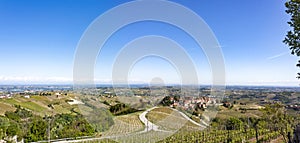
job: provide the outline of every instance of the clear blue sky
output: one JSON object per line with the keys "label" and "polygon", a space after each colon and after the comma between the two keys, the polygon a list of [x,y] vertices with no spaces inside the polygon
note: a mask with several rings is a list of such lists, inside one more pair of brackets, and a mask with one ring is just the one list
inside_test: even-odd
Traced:
{"label": "clear blue sky", "polygon": [[[0,84],[56,83],[72,83],[73,62],[77,44],[82,34],[93,20],[106,11],[127,1],[97,0],[0,0]],[[289,28],[286,23],[290,17],[285,13],[284,1],[264,0],[233,0],[229,1],[211,0],[174,0],[174,1],[191,9],[205,20],[215,34],[222,48],[225,61],[226,75],[226,84],[231,85],[269,85],[298,86],[299,82],[295,77],[298,70],[295,66],[298,57],[290,55],[289,48],[282,43],[286,32]],[[109,82],[111,78],[111,67],[114,57],[125,44],[138,37],[148,35],[161,35],[172,39],[183,45],[196,64],[201,83],[210,84],[211,74],[207,60],[202,51],[190,37],[177,28],[170,25],[156,22],[143,22],[126,26],[111,37],[99,55],[95,69],[95,78],[99,82]],[[130,80],[138,82],[148,82],[155,77],[161,77],[167,83],[178,83],[179,78],[175,70],[169,63],[158,58],[146,58],[135,65],[130,75]]]}

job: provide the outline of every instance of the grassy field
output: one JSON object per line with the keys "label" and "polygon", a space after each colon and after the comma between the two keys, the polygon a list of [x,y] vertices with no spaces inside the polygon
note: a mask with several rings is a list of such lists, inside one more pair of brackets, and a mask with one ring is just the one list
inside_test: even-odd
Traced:
{"label": "grassy field", "polygon": [[47,110],[47,108],[37,104],[38,103],[36,103],[32,101],[27,100],[9,99],[3,99],[0,101],[2,104],[6,104],[8,108],[4,108],[4,112],[5,114],[5,110],[9,110],[9,107],[13,107],[15,110],[14,105],[20,105],[20,106],[30,110],[34,112],[39,114],[45,112],[43,111]]}
{"label": "grassy field", "polygon": [[[227,108],[220,106],[220,112],[219,110],[216,116],[222,119],[226,119],[232,117],[239,117],[237,118],[246,117],[258,117],[262,116],[262,112],[253,108],[259,108],[261,107],[253,104],[249,104],[251,105],[234,105],[234,107],[230,109],[231,108]],[[247,109],[244,113],[241,109],[241,108]]]}

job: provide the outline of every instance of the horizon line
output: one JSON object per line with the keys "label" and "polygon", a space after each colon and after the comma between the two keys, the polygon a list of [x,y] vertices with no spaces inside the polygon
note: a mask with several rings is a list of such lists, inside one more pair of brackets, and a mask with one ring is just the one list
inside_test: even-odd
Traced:
{"label": "horizon line", "polygon": [[[122,83],[118,84],[104,83],[96,83],[91,85],[100,86],[122,86],[129,85],[152,86],[224,86],[225,88],[228,87],[238,86],[251,87],[294,87],[292,88],[300,87],[300,83],[299,85],[281,85],[255,84],[228,84],[222,85],[204,84],[181,84],[177,83],[163,84],[153,84],[149,85],[148,83],[132,83],[126,84]],[[0,83],[0,86],[73,86],[73,87],[75,86],[74,83]]]}

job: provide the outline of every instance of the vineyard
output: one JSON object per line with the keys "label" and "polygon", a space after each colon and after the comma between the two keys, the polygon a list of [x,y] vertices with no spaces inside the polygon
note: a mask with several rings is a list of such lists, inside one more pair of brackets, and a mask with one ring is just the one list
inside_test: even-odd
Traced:
{"label": "vineyard", "polygon": [[24,108],[28,109],[34,112],[35,114],[43,116],[53,114],[68,113],[72,113],[73,108],[77,109],[77,107],[75,106],[70,105],[64,101],[72,97],[71,95],[67,96],[62,96],[58,98],[55,98],[57,97],[53,95],[51,96],[31,96],[30,98],[26,98],[19,96],[15,97],[11,99],[4,99],[0,100],[0,115],[5,115],[3,114],[7,111],[13,111],[17,108],[14,106],[19,105]]}
{"label": "vineyard", "polygon": [[[242,130],[211,130],[207,129],[209,130],[199,131],[186,131],[182,130],[172,136],[160,141],[160,143],[170,143],[168,142],[177,143],[185,142],[190,143],[200,142],[211,143],[220,143],[224,142],[237,143],[243,143],[241,142],[247,143],[256,142],[256,132],[254,129]],[[272,131],[264,129],[260,129],[262,130],[258,130],[259,138],[258,136],[259,142],[269,142],[279,137],[280,133],[277,131]]]}
{"label": "vineyard", "polygon": [[102,136],[120,136],[135,132],[140,131],[144,129],[144,125],[141,122],[138,117],[138,114],[132,114],[128,115],[125,115],[119,116],[114,119],[114,125],[107,131],[102,134]]}
{"label": "vineyard", "polygon": [[[114,134],[125,135],[123,136],[116,136],[110,139],[114,141],[121,142],[151,142],[170,143],[168,142],[177,143],[185,142],[195,143],[199,142],[208,143],[253,143],[258,142],[262,143],[273,142],[276,140],[276,142],[283,142],[282,137],[282,133],[279,128],[268,128],[266,123],[262,119],[258,120],[254,118],[248,118],[248,121],[243,120],[243,118],[233,118],[223,119],[219,121],[214,121],[214,123],[219,122],[218,126],[211,126],[204,129],[187,120],[178,112],[169,108],[163,107],[158,107],[148,112],[147,117],[148,120],[158,126],[160,130],[158,131],[151,130],[147,132],[139,132],[138,129],[142,130],[144,128],[138,119],[137,114],[133,114],[124,116],[120,116],[116,118],[115,125],[111,129]],[[254,125],[255,121],[261,122],[257,129]],[[141,127],[139,128],[134,129],[135,127]],[[134,126],[138,125],[138,121],[140,126]],[[250,121],[250,127],[247,123],[249,124]],[[267,108],[263,110],[270,109]]]}
{"label": "vineyard", "polygon": [[132,114],[119,116],[115,117],[114,121],[115,123],[110,129],[102,134],[102,138],[108,138],[112,141],[123,142],[155,142],[160,140],[173,134],[173,132],[168,132],[152,131],[144,132],[145,127],[138,117],[138,113],[134,113]]}
{"label": "vineyard", "polygon": [[[149,112],[146,116],[148,119],[148,120],[152,122],[160,127],[160,129],[164,130],[173,131],[173,132],[178,130],[184,126],[184,125],[189,121],[182,117],[182,115],[178,112],[173,110],[165,107],[159,107],[161,108],[156,108]],[[195,126],[194,126],[192,127],[197,127]]]}
{"label": "vineyard", "polygon": [[[216,130],[208,129],[201,131],[189,128],[187,124],[185,126],[173,135],[171,133],[165,132],[150,131],[145,133],[137,134],[132,134],[128,136],[110,138],[110,140],[104,139],[97,141],[102,142],[138,142],[148,142],[169,143],[195,143],[199,142],[206,143],[225,143],[223,142],[230,143],[256,143],[256,132],[254,129],[240,130]],[[272,131],[265,129],[259,129],[258,132],[258,141],[261,143],[267,143],[280,137],[280,133],[277,131]]]}
{"label": "vineyard", "polygon": [[156,108],[150,111],[147,115],[148,120],[159,126],[159,130],[157,131],[149,129],[149,131],[145,131],[145,127],[138,117],[139,113],[129,114],[115,117],[114,121],[115,123],[110,129],[102,134],[102,138],[108,138],[114,141],[121,142],[156,142],[161,140],[167,137],[171,136],[183,127],[183,126],[188,125],[188,128],[196,129],[195,125],[194,125],[188,121],[184,118],[178,112],[168,108],[160,107],[161,108]]}
{"label": "vineyard", "polygon": [[[150,143],[159,142],[163,143],[176,142],[189,142],[193,143],[197,142],[210,143],[235,143],[274,142],[282,142],[287,140],[287,133],[293,134],[292,128],[296,123],[298,114],[285,114],[285,108],[279,104],[275,104],[267,105],[263,108],[259,110],[253,110],[242,113],[237,109],[243,105],[236,105],[236,107],[230,108],[220,107],[219,115],[211,120],[209,125],[205,129],[201,122],[193,122],[193,115],[186,114],[182,111],[168,107],[158,106],[154,108],[150,108],[145,111],[139,111],[132,113],[126,113],[126,115],[111,115],[108,108],[98,108],[91,103],[96,102],[102,105],[97,98],[83,101],[87,104],[78,107],[70,105],[65,101],[70,97],[64,96],[58,98],[54,96],[34,96],[29,99],[21,97],[17,97],[13,99],[5,99],[0,102],[0,107],[6,108],[12,111],[16,106],[28,109],[33,112],[41,116],[38,120],[45,120],[42,118],[45,114],[68,113],[66,114],[58,114],[51,119],[58,119],[53,120],[51,126],[51,138],[75,137],[72,135],[66,135],[65,130],[83,129],[89,129],[84,133],[90,137],[85,142],[152,142]],[[75,120],[66,126],[60,126],[70,118]],[[6,115],[9,119],[14,120],[13,115],[17,114],[10,113]],[[114,102],[112,98],[106,102],[113,103],[113,106],[121,103]],[[82,136],[80,130],[77,130],[75,136]],[[83,117],[93,123],[90,127]],[[89,115],[90,112],[95,114],[95,118]],[[47,122],[43,121],[42,125],[47,126]],[[45,130],[43,136],[45,139],[47,130]],[[112,122],[107,122],[110,118]],[[80,129],[76,127],[82,125]],[[20,133],[20,136],[26,136]],[[96,133],[93,128],[97,129]],[[108,106],[104,102],[103,105]],[[35,122],[30,123],[35,125]],[[104,117],[106,114],[108,118]],[[144,113],[146,114],[141,118]]]}
{"label": "vineyard", "polygon": [[[197,142],[214,143],[228,142],[233,143],[252,142],[256,142],[256,132],[254,128],[249,128],[236,130],[214,129],[208,129],[202,130],[194,124],[186,120],[177,112],[167,108],[156,108],[147,114],[148,119],[154,123],[165,129],[179,129],[175,134],[163,140],[159,141],[163,143],[174,142],[189,142],[193,143]],[[280,133],[277,131],[271,131],[268,129],[258,129],[258,138],[259,142],[269,142],[279,137]]]}

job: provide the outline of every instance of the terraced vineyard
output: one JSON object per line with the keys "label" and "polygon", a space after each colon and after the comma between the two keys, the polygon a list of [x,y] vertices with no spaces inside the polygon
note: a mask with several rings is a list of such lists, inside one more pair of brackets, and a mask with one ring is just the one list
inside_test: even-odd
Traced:
{"label": "terraced vineyard", "polygon": [[188,126],[188,128],[195,130],[199,130],[200,128],[186,119],[177,111],[175,111],[169,108],[163,107],[159,107],[161,108],[156,108],[149,112],[146,116],[148,119],[148,120],[152,122],[160,127],[160,129],[165,130],[176,131],[186,126]]}
{"label": "terraced vineyard", "polygon": [[45,115],[61,113],[71,113],[73,108],[78,108],[75,106],[70,105],[64,101],[70,98],[69,96],[63,96],[59,98],[57,98],[54,96],[32,96],[29,98],[20,97],[16,97],[9,99],[1,99],[0,102],[0,115],[5,115],[3,114],[7,111],[14,111],[16,108],[13,106],[19,105],[24,108],[28,109],[34,112],[35,114],[43,116]]}
{"label": "terraced vineyard", "polygon": [[174,111],[168,108],[163,107],[161,108],[156,108],[149,112],[146,116],[148,120],[154,123],[156,123],[166,118],[171,115],[173,111],[174,113]]}
{"label": "terraced vineyard", "polygon": [[144,129],[144,125],[141,122],[138,117],[138,114],[129,114],[131,115],[126,115],[115,117],[114,122],[115,124],[107,131],[102,134],[102,136],[120,136],[140,131]]}

